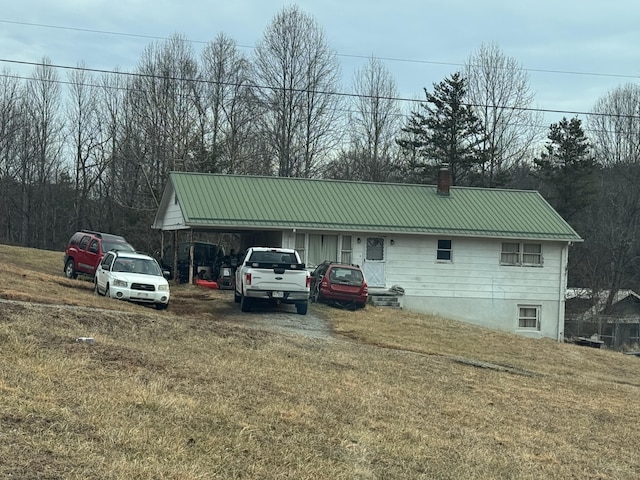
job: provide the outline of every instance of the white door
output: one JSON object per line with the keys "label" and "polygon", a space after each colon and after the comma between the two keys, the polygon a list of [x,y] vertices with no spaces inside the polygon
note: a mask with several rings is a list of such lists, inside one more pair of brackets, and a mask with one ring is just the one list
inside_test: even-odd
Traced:
{"label": "white door", "polygon": [[364,273],[368,286],[373,287],[386,287],[385,268],[385,250],[384,239],[379,237],[369,237],[366,241],[364,263]]}

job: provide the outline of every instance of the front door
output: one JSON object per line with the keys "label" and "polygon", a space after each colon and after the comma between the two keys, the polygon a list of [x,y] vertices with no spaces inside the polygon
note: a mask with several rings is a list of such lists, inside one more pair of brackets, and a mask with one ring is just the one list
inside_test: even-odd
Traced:
{"label": "front door", "polygon": [[385,256],[384,239],[380,237],[369,237],[366,242],[366,246],[364,266],[364,270],[365,276],[368,286],[373,287],[386,287],[385,268]]}

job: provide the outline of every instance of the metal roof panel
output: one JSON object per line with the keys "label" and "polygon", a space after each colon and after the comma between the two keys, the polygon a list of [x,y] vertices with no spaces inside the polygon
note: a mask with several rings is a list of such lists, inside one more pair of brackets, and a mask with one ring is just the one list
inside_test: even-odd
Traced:
{"label": "metal roof panel", "polygon": [[172,172],[170,177],[187,225],[206,227],[250,227],[299,228],[329,230],[438,234],[487,237],[548,239],[567,241],[581,241],[580,237],[559,215],[537,191],[452,187],[448,196],[438,195],[436,185],[380,183],[277,177],[249,176]]}

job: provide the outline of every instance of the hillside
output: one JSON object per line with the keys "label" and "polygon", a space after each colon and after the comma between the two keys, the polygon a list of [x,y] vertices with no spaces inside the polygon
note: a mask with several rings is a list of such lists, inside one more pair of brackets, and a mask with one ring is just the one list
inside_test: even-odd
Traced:
{"label": "hillside", "polygon": [[[640,416],[640,358],[545,340],[532,340],[433,317],[373,307],[354,312],[312,304],[308,315],[329,325],[332,335],[328,338],[309,337],[292,329],[283,334],[268,327],[283,318],[290,323],[302,317],[276,310],[241,314],[230,292],[209,291],[186,285],[172,287],[172,304],[165,312],[95,296],[90,282],[62,277],[62,253],[0,246],[0,478],[41,479],[208,479],[212,478],[397,479],[631,479],[640,478],[640,462],[637,451]],[[95,338],[94,345],[75,342],[81,335]]]}

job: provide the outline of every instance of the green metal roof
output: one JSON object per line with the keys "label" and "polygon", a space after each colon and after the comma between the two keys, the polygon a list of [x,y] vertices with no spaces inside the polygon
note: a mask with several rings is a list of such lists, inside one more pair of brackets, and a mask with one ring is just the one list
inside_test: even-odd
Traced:
{"label": "green metal roof", "polygon": [[[333,231],[352,231],[431,234],[571,241],[582,241],[579,236],[536,191],[451,187],[449,196],[438,195],[436,185],[398,184],[309,179],[172,172],[169,179],[181,209],[185,225],[194,228],[226,228],[235,229],[294,228]],[[159,210],[154,226],[158,227]],[[167,201],[163,196],[163,204],[166,209]]]}

